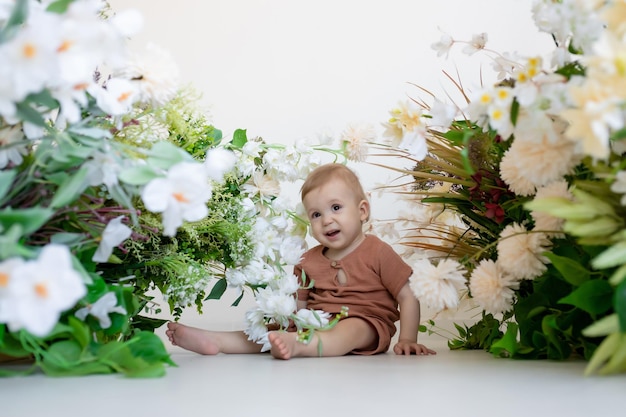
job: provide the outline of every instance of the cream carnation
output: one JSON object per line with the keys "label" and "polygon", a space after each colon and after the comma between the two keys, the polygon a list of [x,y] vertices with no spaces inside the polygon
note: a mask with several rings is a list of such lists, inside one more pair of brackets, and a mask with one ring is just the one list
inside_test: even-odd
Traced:
{"label": "cream carnation", "polygon": [[507,151],[503,157],[500,164],[500,177],[516,195],[523,196],[528,196],[533,195],[536,191],[534,184],[529,181],[523,174],[516,163],[514,155]]}
{"label": "cream carnation", "polygon": [[518,279],[532,279],[542,274],[547,269],[546,265],[549,261],[542,253],[547,251],[550,243],[545,234],[539,233],[528,232],[524,226],[514,223],[509,225],[502,231],[497,245],[498,257],[498,261],[504,273],[508,274]]}
{"label": "cream carnation", "polygon": [[341,141],[345,149],[345,153],[347,158],[352,161],[361,162],[366,160],[368,153],[368,143],[376,140],[376,133],[372,125],[352,125],[347,127],[341,136]]}
{"label": "cream carnation", "polygon": [[410,279],[410,287],[417,298],[428,307],[433,309],[438,312],[445,309],[454,308],[458,305],[459,297],[459,291],[463,289],[465,282],[464,271],[460,264],[456,261],[448,259],[440,261],[437,265],[433,265],[428,259],[422,259],[413,264],[413,268],[415,272]]}
{"label": "cream carnation", "polygon": [[[536,189],[561,179],[566,175],[571,173],[574,168],[580,161],[580,157],[576,152],[576,144],[566,139],[561,132],[561,123],[554,122],[545,129],[521,129],[522,134],[518,134],[512,144],[503,157],[500,169],[502,179],[507,183],[514,192],[521,195],[531,195],[530,184]],[[515,189],[520,189],[520,194]]]}
{"label": "cream carnation", "polygon": [[504,274],[498,264],[491,260],[483,260],[479,264],[473,271],[470,278],[469,288],[472,297],[482,309],[488,313],[495,314],[503,313],[509,310],[513,304],[514,298],[514,290],[519,287],[519,283],[514,277]]}

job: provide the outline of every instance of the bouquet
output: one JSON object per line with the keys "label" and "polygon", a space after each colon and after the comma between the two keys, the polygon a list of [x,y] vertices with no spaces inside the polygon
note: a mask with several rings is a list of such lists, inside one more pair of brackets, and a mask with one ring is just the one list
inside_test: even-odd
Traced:
{"label": "bouquet", "polygon": [[551,33],[555,48],[550,57],[524,57],[487,50],[488,34],[478,34],[465,43],[446,34],[432,46],[441,57],[457,45],[464,45],[464,54],[488,53],[498,76],[495,84],[468,91],[459,80],[445,74],[465,100],[464,104],[448,103],[421,89],[432,100],[414,99],[391,111],[391,117],[385,124],[390,141],[379,146],[388,155],[399,156],[407,168],[389,167],[408,180],[396,189],[411,205],[411,213],[401,219],[406,228],[401,242],[407,247],[416,272],[410,286],[421,301],[437,312],[459,308],[462,299],[481,312],[474,324],[454,324],[459,334],[449,341],[450,349],[482,348],[500,357],[566,359],[574,355],[588,359],[587,374],[626,372],[626,181],[625,136],[626,83],[623,54],[626,43],[625,7],[622,1],[595,2],[536,0],[531,11],[540,31]]}
{"label": "bouquet", "polygon": [[272,144],[237,129],[228,141],[197,105],[198,97],[193,88],[179,85],[177,68],[168,53],[151,44],[142,53],[131,53],[126,40],[141,27],[141,16],[133,11],[115,13],[99,0],[0,0],[0,358],[4,364],[17,359],[20,366],[2,366],[0,375],[26,374],[37,371],[56,376],[117,372],[132,377],[163,376],[166,367],[175,365],[154,330],[166,322],[155,315],[163,310],[156,293],[161,295],[175,321],[188,306],[201,312],[204,301],[220,298],[228,287],[241,290],[235,304],[250,290],[258,306],[247,314],[249,338],[267,347],[267,326],[296,323],[303,340],[308,340],[315,329],[334,325],[323,312],[295,312],[296,277],[285,268],[298,262],[305,249],[306,223],[295,208],[279,195],[281,182],[301,179],[321,163],[320,152],[348,161],[345,147],[337,150],[325,140],[315,145],[301,140],[292,146]]}

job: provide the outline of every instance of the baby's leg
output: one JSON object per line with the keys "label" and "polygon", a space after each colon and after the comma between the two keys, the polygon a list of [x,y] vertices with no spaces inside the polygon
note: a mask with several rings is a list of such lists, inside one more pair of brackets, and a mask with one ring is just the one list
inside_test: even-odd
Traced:
{"label": "baby's leg", "polygon": [[[377,335],[374,329],[365,321],[359,318],[347,318],[337,323],[332,329],[325,331],[317,331],[309,344],[305,344],[298,341],[296,333],[288,333],[279,331],[271,332],[268,336],[271,346],[271,352],[274,357],[287,360],[293,357],[314,357],[321,356],[325,357],[338,356],[342,356],[356,349],[369,347],[376,340]],[[321,347],[321,351],[317,350]]]}
{"label": "baby's leg", "polygon": [[259,353],[262,346],[247,339],[247,336],[242,332],[218,332],[205,330],[188,326],[174,322],[167,323],[168,330],[166,332],[167,337],[173,345],[204,355],[214,355],[220,353]]}

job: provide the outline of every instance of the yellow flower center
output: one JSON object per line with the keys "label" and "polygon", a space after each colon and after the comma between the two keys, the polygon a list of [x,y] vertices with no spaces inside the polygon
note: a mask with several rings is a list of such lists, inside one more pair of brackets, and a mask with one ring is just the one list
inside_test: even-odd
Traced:
{"label": "yellow flower center", "polygon": [[2,272],[0,272],[0,287],[7,287],[9,282],[10,277],[9,274]]}
{"label": "yellow flower center", "polygon": [[117,97],[118,102],[122,102],[128,99],[131,95],[131,93],[129,92],[125,92],[121,94]]}
{"label": "yellow flower center", "polygon": [[23,47],[23,56],[29,59],[33,58],[37,53],[37,49],[36,46],[30,43],[26,43]]}
{"label": "yellow flower center", "polygon": [[68,40],[64,40],[61,44],[57,49],[57,52],[65,52],[69,50],[74,43],[73,41]]}
{"label": "yellow flower center", "polygon": [[36,295],[40,297],[41,298],[47,298],[49,294],[49,292],[47,286],[43,283],[37,283],[34,288]]}
{"label": "yellow flower center", "polygon": [[174,193],[173,196],[176,201],[183,203],[185,203],[189,201],[185,196],[183,193]]}

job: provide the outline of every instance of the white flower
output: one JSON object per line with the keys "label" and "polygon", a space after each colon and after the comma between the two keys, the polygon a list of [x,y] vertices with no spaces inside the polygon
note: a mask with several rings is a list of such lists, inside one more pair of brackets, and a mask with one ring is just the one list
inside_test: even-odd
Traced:
{"label": "white flower", "polygon": [[141,194],[142,199],[147,209],[153,212],[162,213],[164,229],[164,235],[169,236],[175,235],[177,228],[182,225],[183,221],[199,221],[208,215],[207,203],[213,193],[208,181],[205,168],[202,164],[193,162],[181,162],[170,168],[165,178],[155,178],[146,185]]}
{"label": "white flower", "polygon": [[119,116],[129,113],[131,107],[135,102],[139,96],[136,87],[129,80],[117,78],[107,80],[105,89],[98,86],[89,88],[89,92],[96,98],[97,104],[104,112],[113,116]]}
{"label": "white flower", "polygon": [[262,288],[257,291],[256,301],[259,307],[267,316],[275,318],[280,325],[287,327],[290,315],[296,311],[296,301],[294,295],[275,291],[270,288]]}
{"label": "white flower", "polygon": [[309,326],[315,328],[322,328],[328,325],[329,321],[331,317],[331,314],[321,310],[301,309],[296,312],[296,320],[304,326]]}
{"label": "white flower", "polygon": [[222,148],[213,148],[207,152],[204,163],[208,176],[215,181],[219,182],[223,181],[224,175],[233,169],[237,160],[237,158],[233,152]]}
{"label": "white flower", "polygon": [[435,99],[430,109],[431,119],[429,123],[430,127],[436,127],[444,129],[449,127],[455,118],[457,114],[458,110],[456,106],[448,104],[438,99]]}
{"label": "white flower", "polygon": [[10,308],[11,304],[11,296],[10,289],[11,281],[14,280],[14,272],[17,267],[23,265],[25,261],[21,258],[10,258],[0,262],[0,323],[6,323],[10,321],[13,313],[12,309]]}
{"label": "white flower", "polygon": [[405,149],[412,157],[419,161],[423,160],[427,156],[428,150],[425,134],[421,130],[417,130],[405,133],[399,145],[398,145],[401,149]]}
{"label": "white flower", "polygon": [[286,264],[291,265],[295,265],[299,263],[306,249],[306,244],[305,240],[299,237],[295,236],[287,236],[282,242],[280,246],[280,251],[281,257]]}
{"label": "white flower", "polygon": [[128,61],[126,67],[117,70],[114,74],[115,76],[131,80],[136,85],[138,92],[138,101],[150,104],[154,107],[158,107],[164,105],[174,97],[178,91],[179,71],[177,65],[168,52],[154,44],[149,43],[143,53],[138,54]]}
{"label": "white flower", "polygon": [[502,273],[498,264],[491,260],[482,260],[476,268],[472,272],[469,287],[472,298],[477,302],[480,307],[488,313],[495,314],[504,313],[512,308],[514,297],[514,290],[519,287],[519,282],[512,277]]}
{"label": "white flower", "polygon": [[37,259],[28,261],[15,267],[12,271],[3,302],[4,313],[10,311],[10,317],[4,317],[8,326],[11,331],[17,331],[23,328],[34,335],[44,337],[51,331],[58,321],[61,313],[74,306],[78,300],[86,294],[86,287],[81,276],[73,269],[70,252],[66,246],[54,244],[49,244],[43,248]]}
{"label": "white flower", "polygon": [[242,186],[242,189],[251,196],[259,195],[264,200],[268,200],[279,195],[280,193],[280,183],[276,180],[258,170],[253,173],[251,180]]}
{"label": "white flower", "polygon": [[481,33],[479,34],[474,34],[471,40],[462,50],[462,52],[468,55],[471,55],[480,50],[484,49],[489,36],[485,33]]}
{"label": "white flower", "polygon": [[6,167],[11,163],[17,165],[21,164],[23,160],[23,155],[26,155],[27,151],[27,142],[19,126],[15,125],[0,129],[0,170]]}
{"label": "white flower", "polygon": [[100,298],[93,304],[91,304],[76,311],[76,317],[84,321],[87,315],[90,315],[98,319],[100,327],[104,329],[111,327],[111,320],[109,316],[112,313],[127,314],[127,311],[122,307],[117,305],[117,298],[114,292],[108,292]]}
{"label": "white flower", "polygon": [[433,309],[437,312],[447,309],[454,308],[458,305],[459,297],[459,291],[463,289],[465,285],[464,271],[461,265],[457,261],[449,259],[441,260],[437,265],[433,265],[428,259],[421,259],[413,264],[414,273],[410,278],[410,287],[417,298],[427,306]]}
{"label": "white flower", "polygon": [[445,33],[443,33],[440,39],[436,43],[431,44],[431,48],[437,52],[437,57],[440,57],[444,55],[447,57],[449,52],[451,48],[455,42],[453,38],[449,35]]}
{"label": "white flower", "polygon": [[130,228],[122,223],[124,216],[120,216],[111,220],[106,226],[102,234],[101,240],[97,250],[91,259],[95,262],[107,262],[112,253],[114,248],[120,244],[130,236],[132,232]]}

